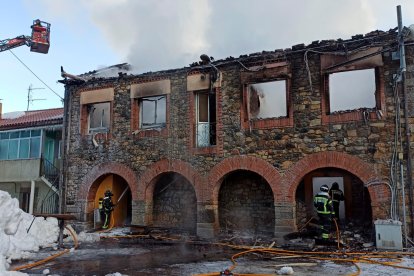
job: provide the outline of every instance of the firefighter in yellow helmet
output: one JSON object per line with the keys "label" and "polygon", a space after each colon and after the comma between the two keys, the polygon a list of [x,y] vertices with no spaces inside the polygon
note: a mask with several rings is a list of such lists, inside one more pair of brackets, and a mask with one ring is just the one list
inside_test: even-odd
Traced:
{"label": "firefighter in yellow helmet", "polygon": [[109,190],[107,190],[104,195],[106,195],[105,196],[102,201],[102,206],[104,217],[104,223],[102,227],[103,229],[107,229],[109,227],[110,221],[110,217],[111,213],[113,210],[115,205],[112,203],[112,199],[113,193]]}
{"label": "firefighter in yellow helmet", "polygon": [[321,235],[319,236],[325,241],[329,239],[329,235],[331,230],[332,220],[335,214],[331,198],[328,192],[330,188],[326,185],[322,185],[320,188],[320,192],[314,196],[314,206],[318,215]]}

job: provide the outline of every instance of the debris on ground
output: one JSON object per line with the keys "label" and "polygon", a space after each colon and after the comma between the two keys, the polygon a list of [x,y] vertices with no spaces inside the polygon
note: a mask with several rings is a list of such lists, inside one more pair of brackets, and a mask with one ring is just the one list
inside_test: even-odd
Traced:
{"label": "debris on ground", "polygon": [[276,270],[277,274],[282,275],[292,275],[294,273],[293,268],[288,266],[285,266],[281,268],[281,269],[277,271]]}
{"label": "debris on ground", "polygon": [[297,239],[292,239],[286,242],[283,246],[284,249],[293,250],[304,250],[302,251],[312,250],[315,246],[315,240],[313,239],[309,239],[295,238]]}
{"label": "debris on ground", "polygon": [[[65,239],[66,246],[71,246],[73,240],[82,242],[82,246],[75,251],[69,250],[70,254],[66,254],[56,259],[51,263],[34,268],[24,270],[24,272],[40,274],[45,271],[53,271],[54,275],[65,274],[80,275],[86,271],[96,274],[110,276],[123,276],[140,274],[145,275],[200,275],[204,274],[213,275],[220,275],[221,271],[228,270],[235,275],[249,273],[253,274],[306,275],[312,274],[331,275],[340,275],[354,273],[359,269],[372,272],[374,267],[380,271],[378,275],[409,275],[414,269],[414,264],[411,258],[414,253],[400,252],[388,252],[386,256],[375,250],[370,231],[363,227],[357,227],[353,224],[342,225],[343,230],[340,236],[341,251],[336,248],[337,242],[334,238],[332,244],[324,245],[319,245],[309,237],[309,232],[292,233],[284,244],[278,244],[274,238],[240,231],[234,231],[220,234],[221,239],[214,242],[200,240],[196,237],[189,234],[160,228],[152,228],[139,229],[132,227],[114,228],[103,231],[83,232]],[[56,252],[52,249],[44,249],[27,259],[34,262],[47,258]],[[108,257],[112,261],[107,263]],[[69,272],[66,267],[71,267]],[[9,274],[12,276],[20,274]]]}

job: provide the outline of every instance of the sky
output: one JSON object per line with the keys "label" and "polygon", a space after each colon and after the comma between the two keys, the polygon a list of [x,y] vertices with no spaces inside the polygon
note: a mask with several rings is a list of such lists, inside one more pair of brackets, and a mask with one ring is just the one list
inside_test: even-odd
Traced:
{"label": "sky", "polygon": [[[388,30],[397,26],[396,6],[401,5],[404,26],[414,25],[414,0],[289,0],[92,0],[3,0],[0,19],[0,40],[12,38],[21,35],[30,35],[32,21],[38,18],[51,24],[51,45],[48,54],[33,53],[26,45],[13,49],[14,56],[10,51],[0,52],[0,97],[3,107],[3,113],[16,111],[35,110],[62,107],[61,98],[64,94],[64,85],[56,82],[61,79],[60,70],[61,65],[66,72],[76,75],[115,64],[127,62],[133,65],[134,72],[138,73],[183,67],[199,60],[199,56],[204,53],[217,59],[222,59],[230,56],[237,57],[244,54],[288,48],[296,44],[303,43],[308,44],[315,40],[334,39],[347,39],[356,34],[364,34],[374,30]],[[32,101],[28,101],[28,87],[32,87],[31,96]],[[25,66],[29,67],[36,75],[35,77]],[[20,62],[15,56],[19,58],[25,65]]]}

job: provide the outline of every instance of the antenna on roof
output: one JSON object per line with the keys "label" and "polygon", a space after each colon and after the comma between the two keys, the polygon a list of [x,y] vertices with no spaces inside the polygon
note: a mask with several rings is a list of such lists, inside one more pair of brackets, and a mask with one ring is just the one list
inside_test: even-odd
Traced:
{"label": "antenna on roof", "polygon": [[43,100],[47,100],[45,99],[33,99],[32,96],[32,91],[35,90],[46,89],[44,88],[34,88],[33,89],[32,84],[30,84],[28,89],[27,100],[27,110],[25,111],[29,111],[29,105],[33,103],[33,101]]}

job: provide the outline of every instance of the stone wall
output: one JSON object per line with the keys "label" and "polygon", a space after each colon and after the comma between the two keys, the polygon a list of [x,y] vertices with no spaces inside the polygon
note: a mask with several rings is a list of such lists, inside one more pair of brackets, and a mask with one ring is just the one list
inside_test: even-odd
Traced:
{"label": "stone wall", "polygon": [[[99,175],[99,166],[104,163],[109,167],[104,173],[111,173],[111,167],[124,166],[130,170],[137,182],[127,181],[133,192],[133,221],[145,224],[150,220],[153,205],[150,175],[154,177],[164,172],[175,172],[184,176],[194,190],[197,198],[197,225],[211,234],[219,228],[218,196],[225,174],[240,170],[251,170],[267,180],[273,194],[275,213],[275,232],[296,229],[295,191],[302,178],[313,169],[334,167],[345,170],[364,183],[371,181],[384,182],[390,175],[390,158],[392,154],[392,138],[395,132],[395,110],[392,77],[398,70],[399,62],[392,59],[392,51],[382,52],[381,81],[381,96],[379,110],[345,112],[335,117],[325,111],[327,96],[324,86],[324,76],[321,70],[321,54],[314,51],[331,53],[337,51],[342,54],[364,47],[393,45],[396,34],[391,30],[388,34],[379,32],[356,37],[350,40],[327,41],[315,42],[308,46],[297,45],[290,49],[252,54],[214,62],[220,73],[220,84],[215,88],[217,117],[217,145],[204,150],[196,149],[194,141],[194,91],[187,91],[187,76],[195,71],[212,71],[210,66],[193,67],[135,75],[122,75],[118,77],[104,79],[94,78],[84,83],[68,80],[65,85],[68,103],[65,171],[65,183],[66,193],[65,210],[79,215],[80,220],[86,219],[81,213],[90,211],[84,208],[92,184],[98,178],[90,177],[91,171]],[[261,72],[253,76],[265,80],[281,78],[289,80],[288,107],[288,118],[277,118],[253,123],[246,121],[247,115],[245,83],[240,75],[246,72],[245,66]],[[165,130],[135,130],[131,127],[136,103],[130,96],[131,84],[156,81],[168,78],[171,82],[171,92],[167,97],[167,125]],[[83,91],[90,91],[111,86],[114,90],[114,99],[111,105],[111,125],[109,133],[94,135],[83,132],[81,123],[88,119],[83,116],[80,96]],[[372,203],[373,218],[383,217],[390,198],[386,185],[373,185],[368,188]],[[279,63],[288,64],[288,74],[284,75],[271,68]],[[413,75],[411,71],[407,75],[408,91],[412,90]],[[408,66],[413,66],[412,50],[408,50]],[[223,187],[224,194],[230,193],[230,188]],[[233,188],[244,191],[245,186]]]}
{"label": "stone wall", "polygon": [[274,202],[273,195],[268,183],[259,176],[253,173],[245,171],[231,173],[224,181],[220,190],[219,199],[219,222],[222,229],[227,233],[235,231],[246,232],[254,234],[273,234],[275,225]]}
{"label": "stone wall", "polygon": [[153,198],[153,226],[174,228],[180,230],[188,231],[193,234],[196,232],[197,215],[196,198],[194,190],[191,184],[186,179],[179,175],[173,174],[168,175],[162,175],[155,186]]}

